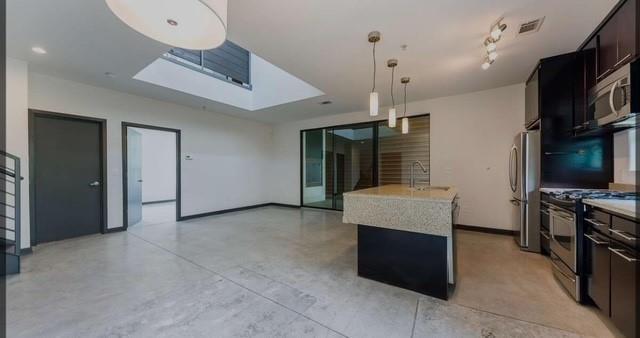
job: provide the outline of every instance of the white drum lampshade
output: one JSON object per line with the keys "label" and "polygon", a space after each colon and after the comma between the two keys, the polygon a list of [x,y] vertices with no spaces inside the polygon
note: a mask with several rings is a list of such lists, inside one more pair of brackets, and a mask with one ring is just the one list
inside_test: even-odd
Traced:
{"label": "white drum lampshade", "polygon": [[226,40],[227,22],[227,0],[106,0],[107,5],[116,16],[133,29],[150,38],[174,47],[196,50],[208,50],[219,46]]}

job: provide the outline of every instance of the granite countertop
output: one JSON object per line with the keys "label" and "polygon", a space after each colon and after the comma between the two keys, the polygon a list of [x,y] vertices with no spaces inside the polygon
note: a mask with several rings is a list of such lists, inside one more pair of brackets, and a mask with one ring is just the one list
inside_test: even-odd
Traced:
{"label": "granite countertop", "polygon": [[[452,187],[445,187],[427,186],[410,189],[408,185],[393,184],[391,185],[386,185],[365,189],[350,192],[343,194],[346,196],[363,196],[375,198],[422,200],[447,203],[451,203],[457,195],[457,190]],[[422,188],[425,190],[418,190]]]}
{"label": "granite countertop", "polygon": [[343,222],[427,234],[450,237],[453,231],[452,214],[457,194],[457,189],[450,187],[432,187],[428,190],[415,190],[406,185],[399,185],[388,185],[345,193],[344,198]]}
{"label": "granite countertop", "polygon": [[635,200],[627,200],[605,199],[584,199],[583,203],[621,214],[630,217],[638,219],[637,209],[639,201]]}

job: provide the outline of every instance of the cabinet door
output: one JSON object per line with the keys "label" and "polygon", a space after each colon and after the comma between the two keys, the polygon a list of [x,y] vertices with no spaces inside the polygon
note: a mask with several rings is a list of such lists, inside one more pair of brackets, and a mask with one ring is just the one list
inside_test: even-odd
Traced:
{"label": "cabinet door", "polygon": [[615,15],[616,19],[617,35],[617,61],[615,67],[619,67],[631,61],[636,54],[636,0],[627,0],[625,4],[621,7]]}
{"label": "cabinet door", "polygon": [[611,318],[616,327],[627,337],[637,337],[640,333],[638,330],[638,290],[640,283],[638,276],[639,263],[637,255],[629,250],[616,246],[611,246]]}
{"label": "cabinet door", "polygon": [[598,48],[597,57],[598,61],[597,78],[600,81],[613,71],[614,67],[618,60],[617,55],[618,52],[617,47],[617,27],[616,22],[617,16],[614,15],[602,28],[598,36]]}
{"label": "cabinet door", "polygon": [[540,118],[539,113],[539,69],[534,72],[534,73],[529,81],[527,82],[525,90],[525,126],[528,126]]}
{"label": "cabinet door", "polygon": [[606,316],[610,316],[610,252],[608,248],[609,244],[609,240],[591,230],[591,234],[584,234],[587,239],[587,248],[589,251],[589,256],[590,260],[587,267],[589,269],[588,284],[588,293],[590,297],[602,311]]}

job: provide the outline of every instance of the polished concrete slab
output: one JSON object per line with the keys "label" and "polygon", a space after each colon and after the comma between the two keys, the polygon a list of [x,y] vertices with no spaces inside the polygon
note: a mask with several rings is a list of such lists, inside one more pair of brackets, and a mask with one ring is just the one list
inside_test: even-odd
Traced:
{"label": "polished concrete slab", "polygon": [[131,226],[149,225],[168,222],[176,220],[176,201],[170,201],[168,202],[154,203],[142,205],[142,216],[141,221]]}
{"label": "polished concrete slab", "polygon": [[608,337],[614,335],[593,309],[575,304],[553,280],[549,264],[544,257],[519,251],[510,237],[462,231],[458,235],[458,286],[452,300],[445,302],[356,276],[356,226],[341,223],[342,213],[322,210],[267,207],[176,223],[172,221],[131,227],[127,232],[90,236],[41,245],[23,260],[23,273],[7,278],[8,337],[104,337],[108,336],[159,337],[460,337],[564,337],[583,336]]}

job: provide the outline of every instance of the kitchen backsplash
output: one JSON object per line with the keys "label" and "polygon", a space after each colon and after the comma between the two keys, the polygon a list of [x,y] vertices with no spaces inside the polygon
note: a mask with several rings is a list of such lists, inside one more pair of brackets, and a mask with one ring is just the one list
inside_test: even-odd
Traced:
{"label": "kitchen backsplash", "polygon": [[636,155],[636,137],[637,129],[629,129],[624,131],[614,134],[614,182],[619,183],[632,184],[636,185],[636,166],[637,162]]}

